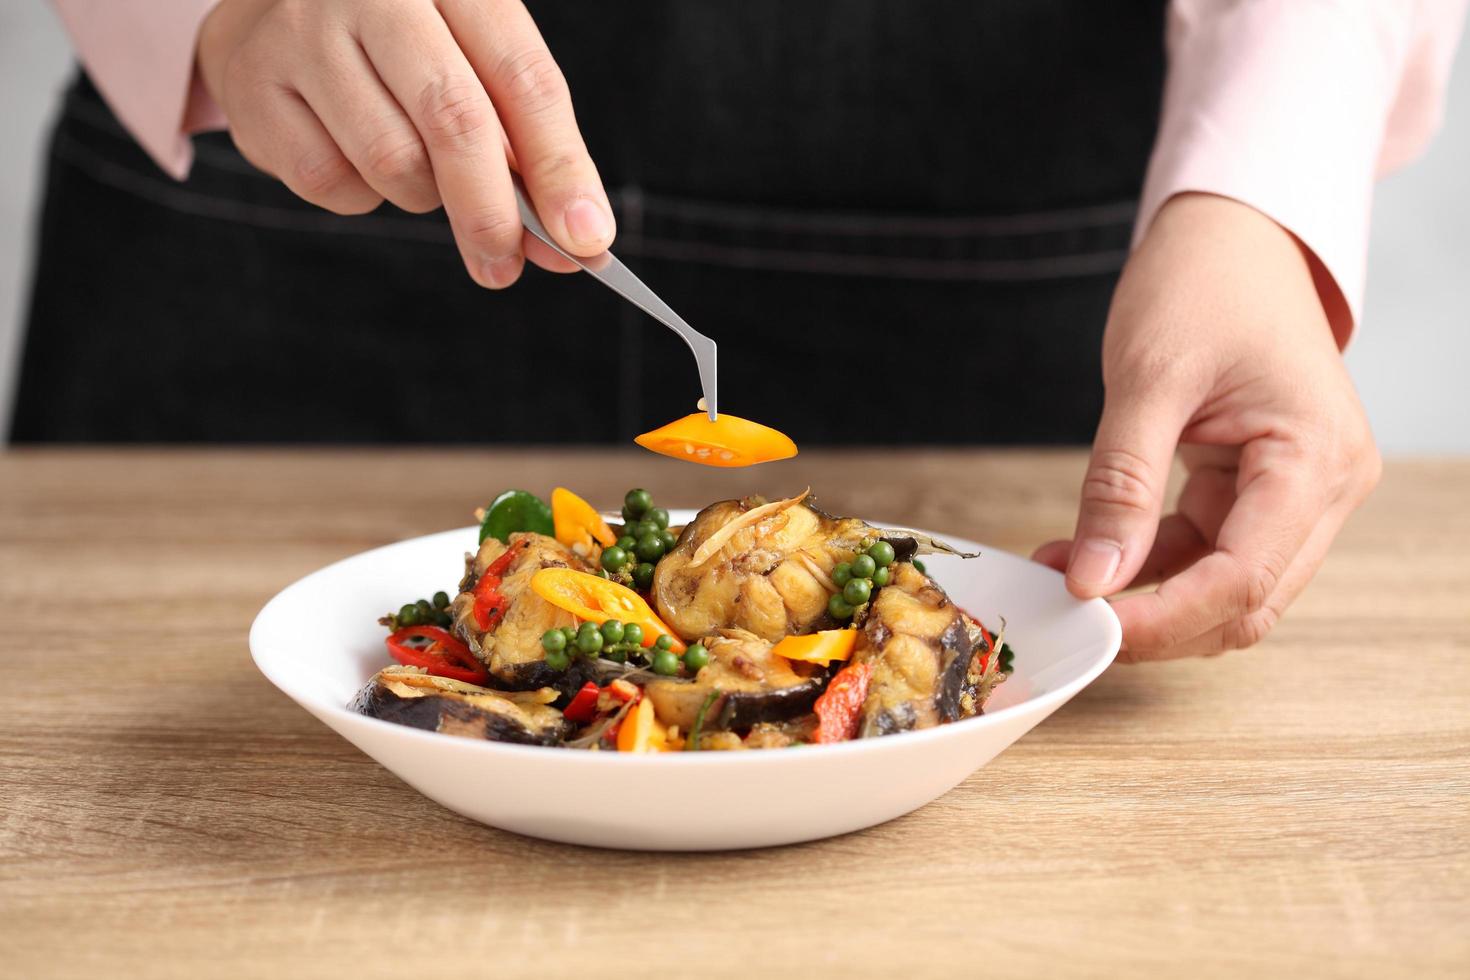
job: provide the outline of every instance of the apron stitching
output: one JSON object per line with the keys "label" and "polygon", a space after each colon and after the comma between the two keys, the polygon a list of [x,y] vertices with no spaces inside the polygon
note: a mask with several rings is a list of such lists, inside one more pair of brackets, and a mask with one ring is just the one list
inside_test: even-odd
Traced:
{"label": "apron stitching", "polygon": [[447,228],[424,222],[365,215],[345,217],[321,215],[266,205],[252,204],[214,197],[160,182],[97,155],[87,145],[60,133],[53,144],[55,154],[99,182],[154,204],[177,212],[279,230],[311,232],[325,234],[353,234],[373,237],[408,238],[427,243],[446,244],[450,240]]}
{"label": "apron stitching", "polygon": [[981,237],[986,236],[1012,236],[1089,228],[1131,225],[1136,216],[1137,200],[1131,199],[1083,207],[1008,215],[937,216],[828,211],[812,212],[752,205],[726,205],[713,202],[646,195],[640,205],[651,215],[664,214],[684,220],[733,228],[861,236]]}
{"label": "apron stitching", "polygon": [[922,280],[1005,281],[1058,279],[1115,272],[1121,268],[1130,253],[1126,248],[1029,259],[1003,260],[956,260],[854,255],[823,252],[768,249],[643,237],[638,250],[628,248],[623,251],[649,258],[755,269]]}

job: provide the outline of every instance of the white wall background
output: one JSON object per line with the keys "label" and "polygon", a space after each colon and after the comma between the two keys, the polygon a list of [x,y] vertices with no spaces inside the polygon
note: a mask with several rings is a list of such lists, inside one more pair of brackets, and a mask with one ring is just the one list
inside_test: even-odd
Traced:
{"label": "white wall background", "polygon": [[[1347,357],[1384,452],[1470,452],[1470,415],[1466,395],[1470,365],[1470,56],[1457,60],[1445,127],[1425,158],[1381,183],[1375,206],[1365,318]],[[70,69],[67,42],[50,8],[39,0],[8,0],[0,6],[0,433],[7,431],[13,377],[19,344],[44,138],[57,96]]]}

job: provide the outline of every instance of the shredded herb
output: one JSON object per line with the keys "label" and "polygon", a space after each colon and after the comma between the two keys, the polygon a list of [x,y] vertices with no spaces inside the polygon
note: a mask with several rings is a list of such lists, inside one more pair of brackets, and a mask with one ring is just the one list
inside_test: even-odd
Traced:
{"label": "shredded herb", "polygon": [[698,712],[686,746],[686,751],[698,751],[703,726],[709,709],[722,693],[716,688],[709,693]]}

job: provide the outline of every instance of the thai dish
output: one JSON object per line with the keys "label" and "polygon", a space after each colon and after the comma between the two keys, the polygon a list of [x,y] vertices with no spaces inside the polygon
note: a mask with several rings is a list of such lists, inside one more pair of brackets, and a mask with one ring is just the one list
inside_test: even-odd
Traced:
{"label": "thai dish", "polygon": [[773,749],[883,737],[978,716],[991,693],[1011,673],[1013,654],[1003,637],[957,606],[926,570],[922,555],[957,550],[917,531],[881,528],[822,511],[808,492],[772,501],[755,497],[711,503],[680,528],[643,488],[627,492],[619,519],[608,519],[574,493],[558,487],[548,502],[522,490],[507,490],[480,512],[480,546],[466,561],[457,589],[408,603],[382,619],[393,664],[377,672],[349,706],[362,714],[426,730],[485,740],[596,751],[644,752]]}

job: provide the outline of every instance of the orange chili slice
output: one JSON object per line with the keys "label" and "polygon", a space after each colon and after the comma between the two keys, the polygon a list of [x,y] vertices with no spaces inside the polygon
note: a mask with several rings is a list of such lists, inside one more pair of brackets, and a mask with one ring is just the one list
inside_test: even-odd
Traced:
{"label": "orange chili slice", "polygon": [[597,511],[585,500],[566,488],[557,487],[551,493],[551,506],[556,540],[584,556],[591,554],[591,546],[594,539],[604,548],[611,547],[617,540],[613,532]]}
{"label": "orange chili slice", "polygon": [[617,736],[617,747],[619,752],[656,752],[665,750],[667,743],[667,730],[656,718],[655,710],[651,700],[643,697],[622,721]]}
{"label": "orange chili slice", "polygon": [[703,413],[692,414],[634,438],[637,444],[654,452],[675,458],[717,467],[740,467],[793,457],[799,452],[794,442],[786,435],[765,425],[723,413],[713,422]]}
{"label": "orange chili slice", "polygon": [[853,653],[857,636],[857,629],[847,628],[785,637],[773,647],[772,652],[787,659],[826,664],[834,661],[847,661]]}
{"label": "orange chili slice", "polygon": [[568,568],[551,567],[539,570],[532,578],[530,586],[536,594],[551,604],[572,614],[581,620],[600,624],[608,620],[638,624],[643,632],[642,646],[649,647],[662,635],[669,635],[673,642],[672,648],[677,654],[685,651],[685,644],[654,612],[644,599],[631,589],[598,576]]}

